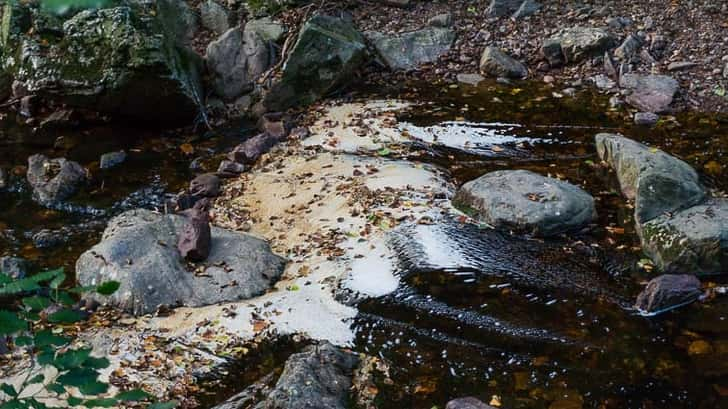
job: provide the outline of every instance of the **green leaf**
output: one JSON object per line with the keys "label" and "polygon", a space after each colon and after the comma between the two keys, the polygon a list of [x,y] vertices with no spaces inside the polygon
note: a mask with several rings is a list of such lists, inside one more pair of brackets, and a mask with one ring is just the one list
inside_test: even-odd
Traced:
{"label": "green leaf", "polygon": [[48,321],[52,323],[56,323],[67,324],[78,322],[83,320],[83,316],[80,312],[73,310],[67,309],[63,309],[48,316]]}
{"label": "green leaf", "polygon": [[0,285],[4,285],[9,283],[13,281],[13,278],[8,275],[4,273],[0,272]]}
{"label": "green leaf", "polygon": [[51,305],[51,301],[48,298],[39,296],[32,297],[27,297],[22,299],[23,304],[27,307],[34,311],[41,311],[47,308]]}
{"label": "green leaf", "polygon": [[64,386],[71,386],[80,387],[97,381],[98,376],[98,372],[94,370],[86,368],[74,368],[61,375],[57,378],[57,382]]}
{"label": "green leaf", "polygon": [[376,153],[380,156],[387,156],[391,154],[391,153],[390,149],[386,148],[387,147],[381,149]]}
{"label": "green leaf", "polygon": [[108,359],[106,358],[100,358],[90,357],[83,363],[83,367],[87,368],[96,369],[104,369],[108,367],[109,367],[110,363]]}
{"label": "green leaf", "polygon": [[34,336],[34,343],[36,347],[55,346],[63,346],[69,343],[72,339],[53,334],[51,330],[43,330],[38,332]]}
{"label": "green leaf", "polygon": [[21,347],[24,346],[28,346],[33,344],[33,338],[26,336],[20,336],[14,339],[14,344]]}
{"label": "green leaf", "polygon": [[106,296],[110,296],[111,295],[119,289],[120,285],[121,284],[117,281],[108,281],[103,283],[96,288],[96,292],[99,294]]}
{"label": "green leaf", "polygon": [[83,402],[83,400],[79,398],[71,396],[67,399],[67,403],[71,406],[73,407],[81,405]]}
{"label": "green leaf", "polygon": [[104,399],[99,398],[100,399],[95,399],[87,400],[83,402],[84,406],[88,408],[101,407],[107,408],[116,406],[118,402],[115,398],[102,398]]}
{"label": "green leaf", "polygon": [[65,274],[59,274],[61,275],[57,275],[49,284],[50,289],[58,289],[61,284],[65,281]]}
{"label": "green leaf", "polygon": [[53,366],[61,370],[80,369],[82,366],[90,356],[91,348],[79,348],[81,349],[70,350],[58,355],[53,362]]}
{"label": "green leaf", "polygon": [[35,384],[42,383],[45,381],[45,377],[43,374],[39,374],[32,378],[28,381],[28,384]]}
{"label": "green leaf", "polygon": [[17,397],[18,393],[13,385],[12,385],[4,383],[0,385],[0,390],[7,395],[11,397]]}
{"label": "green leaf", "polygon": [[11,400],[4,403],[0,403],[0,409],[30,409],[29,407],[26,403],[16,400]]}
{"label": "green leaf", "polygon": [[18,332],[25,331],[28,329],[28,323],[20,318],[19,318],[17,314],[4,310],[0,310],[0,336],[5,335],[12,335]]}
{"label": "green leaf", "polygon": [[157,402],[152,404],[147,407],[147,409],[172,409],[176,408],[179,403],[178,401],[170,401],[168,402]]}
{"label": "green leaf", "polygon": [[66,306],[70,306],[76,303],[76,302],[73,298],[68,292],[64,291],[58,291],[53,295],[55,302],[62,304]]}
{"label": "green leaf", "polygon": [[150,398],[152,397],[150,394],[140,389],[135,389],[123,392],[116,395],[116,398],[121,401],[138,401]]}
{"label": "green leaf", "polygon": [[44,366],[47,365],[52,365],[55,359],[55,351],[51,348],[47,346],[41,348],[37,354],[37,360],[39,364]]}
{"label": "green leaf", "polygon": [[79,387],[80,392],[85,395],[90,396],[102,394],[107,392],[109,387],[108,384],[97,381],[93,381],[95,382],[90,382],[83,385]]}
{"label": "green leaf", "polygon": [[62,385],[58,383],[55,383],[48,385],[44,388],[59,395],[63,395],[66,391],[63,385]]}

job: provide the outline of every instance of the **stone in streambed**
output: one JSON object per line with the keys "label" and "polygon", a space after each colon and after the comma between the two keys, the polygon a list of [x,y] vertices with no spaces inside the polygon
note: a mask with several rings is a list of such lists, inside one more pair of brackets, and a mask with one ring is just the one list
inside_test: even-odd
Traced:
{"label": "stone in streambed", "polygon": [[649,256],[661,271],[675,273],[706,274],[716,274],[728,272],[728,199],[710,199],[706,202],[672,214],[665,214],[638,226],[638,233],[641,239],[643,251]]}
{"label": "stone in streambed", "polygon": [[63,158],[59,158],[51,159],[41,154],[29,156],[28,161],[27,179],[33,190],[33,196],[35,200],[44,205],[50,205],[68,199],[76,193],[87,180],[87,172],[80,164]]}
{"label": "stone in streambed", "polygon": [[2,273],[16,279],[21,279],[27,276],[30,270],[30,265],[28,261],[22,258],[9,256],[0,257],[0,273]]}
{"label": "stone in streambed", "polygon": [[448,402],[445,409],[496,409],[492,406],[488,405],[473,397],[466,397],[452,400]]}
{"label": "stone in streambed", "polygon": [[283,371],[276,385],[264,401],[257,404],[253,409],[344,409],[348,407],[347,403],[352,383],[353,371],[358,362],[357,356],[349,352],[343,351],[327,342],[322,343],[308,347],[303,352],[292,355],[287,361]]}
{"label": "stone in streambed", "polygon": [[659,115],[649,112],[639,112],[634,114],[634,122],[636,125],[653,127],[652,126],[656,125],[659,120]]}
{"label": "stone in streambed", "polygon": [[525,78],[528,74],[528,69],[524,64],[516,60],[498,48],[496,47],[487,47],[482,54],[480,62],[480,70],[482,74],[496,77],[517,78]]}
{"label": "stone in streambed", "polygon": [[619,80],[619,85],[631,92],[626,98],[627,103],[643,111],[657,113],[661,113],[667,111],[679,89],[679,85],[677,81],[671,77],[662,75],[623,74]]}
{"label": "stone in streambed", "polygon": [[176,246],[179,239],[178,233],[186,223],[186,217],[175,215],[164,215],[146,210],[138,209],[125,212],[111,220],[104,232],[100,242],[80,256],[76,264],[77,279],[81,285],[96,285],[112,279],[121,283],[120,289],[110,297],[92,296],[130,313],[141,315],[155,312],[159,307],[183,305],[195,307],[250,298],[262,294],[276,282],[282,274],[286,261],[273,253],[266,242],[251,236],[215,227],[211,228],[211,249],[209,257],[197,267],[205,274],[197,274],[188,270]]}
{"label": "stone in streambed", "polygon": [[707,195],[699,180],[697,172],[688,164],[658,149],[649,147],[620,135],[603,133],[595,136],[598,155],[614,169],[624,196],[635,201],[635,217],[638,223],[644,223],[667,212],[672,212],[700,203]]}
{"label": "stone in streambed", "polygon": [[284,111],[290,107],[309,104],[345,85],[353,79],[357,70],[367,61],[368,53],[364,38],[351,23],[339,18],[323,15],[316,15],[307,21],[302,27],[297,40],[282,69],[280,80],[274,84],[264,98],[262,105],[267,111]]}
{"label": "stone in streambed", "polygon": [[246,140],[243,144],[238,145],[228,154],[228,158],[232,161],[247,165],[254,164],[260,156],[269,151],[280,140],[266,133],[262,133]]}
{"label": "stone in streambed", "polygon": [[551,66],[557,66],[566,63],[571,63],[580,61],[591,57],[600,56],[606,51],[614,47],[615,42],[615,38],[605,30],[600,28],[586,27],[571,27],[560,31],[552,37],[544,41],[541,50]]}
{"label": "stone in streambed", "polygon": [[271,66],[273,58],[267,41],[256,32],[247,28],[235,27],[225,32],[221,37],[208,45],[206,53],[206,59],[208,70],[211,74],[213,87],[217,95],[226,100],[231,101],[245,93],[253,90],[255,81]]}
{"label": "stone in streambed", "polygon": [[220,164],[217,171],[217,175],[221,177],[227,178],[231,178],[243,173],[245,170],[245,165],[235,162],[228,160],[223,160]]}
{"label": "stone in streambed", "polygon": [[423,64],[435,62],[451,48],[456,36],[455,31],[449,27],[427,27],[420,30],[393,35],[376,32],[370,32],[366,34],[368,39],[384,62],[391,70],[412,70]]}
{"label": "stone in streambed", "polygon": [[693,302],[699,299],[702,295],[701,282],[694,275],[661,275],[651,280],[644,289],[638,296],[634,307],[643,315],[655,315]]}
{"label": "stone in streambed", "polygon": [[110,169],[119,165],[125,161],[127,156],[126,152],[122,150],[122,151],[111,152],[103,154],[100,159],[100,166],[99,164],[100,169]]}
{"label": "stone in streambed", "polygon": [[211,231],[209,223],[209,215],[207,211],[199,208],[194,208],[184,212],[187,217],[187,221],[180,233],[177,247],[182,257],[189,261],[198,262],[203,261],[209,256],[211,243]]}
{"label": "stone in streambed", "polygon": [[547,177],[525,170],[492,172],[465,184],[459,189],[453,201],[456,207],[480,221],[500,229],[512,229],[542,236],[548,236],[579,229],[588,225],[596,216],[593,198],[580,188],[567,182]]}
{"label": "stone in streambed", "polygon": [[216,197],[220,195],[221,181],[217,175],[210,173],[197,176],[190,183],[189,192],[193,197],[202,198],[207,198]]}

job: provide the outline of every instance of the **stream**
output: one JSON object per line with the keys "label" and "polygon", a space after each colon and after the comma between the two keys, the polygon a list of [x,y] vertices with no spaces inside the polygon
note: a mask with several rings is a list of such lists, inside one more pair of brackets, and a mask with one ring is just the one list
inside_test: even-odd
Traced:
{"label": "stream", "polygon": [[[728,181],[723,177],[728,161],[728,118],[689,113],[662,120],[654,130],[631,125],[622,109],[610,111],[606,96],[579,89],[574,96],[561,95],[545,84],[519,83],[519,88],[486,82],[477,87],[415,84],[373,94],[365,89],[354,95],[356,99],[391,98],[417,103],[397,118],[408,134],[423,143],[416,145],[406,159],[436,165],[448,171],[458,185],[495,170],[521,168],[565,178],[594,195],[599,218],[590,230],[545,241],[459,226],[456,220],[435,231],[428,225],[414,225],[402,231],[405,239],[390,244],[400,256],[398,289],[392,293],[358,302],[353,349],[388,361],[392,382],[376,378],[376,408],[443,408],[448,400],[469,395],[503,408],[728,408],[728,298],[716,298],[652,318],[640,317],[629,307],[651,274],[643,268],[630,207],[619,193],[617,182],[596,156],[593,139],[598,132],[617,132],[677,155],[697,169],[706,185],[718,192],[728,192]],[[194,159],[203,168],[213,172],[225,151],[253,133],[250,122],[211,132],[149,130],[117,125],[100,125],[73,132],[58,131],[40,138],[9,114],[0,123],[0,168],[18,176],[29,155],[40,152],[77,161],[91,170],[92,181],[66,208],[48,209],[33,203],[27,182],[13,175],[7,189],[0,191],[0,255],[17,255],[31,260],[38,269],[62,266],[71,272],[78,256],[98,240],[108,218],[134,206],[162,210],[167,196],[183,189],[196,172],[189,165]],[[280,370],[288,354],[302,346],[287,339],[260,349],[230,370],[230,376],[211,382],[198,399],[203,408],[215,405],[269,371]],[[415,252],[411,238],[437,235],[439,258]],[[125,163],[111,170],[98,170],[99,155],[122,149],[129,154]],[[39,247],[39,231],[58,238]],[[710,277],[702,281],[720,283],[722,277]]]}

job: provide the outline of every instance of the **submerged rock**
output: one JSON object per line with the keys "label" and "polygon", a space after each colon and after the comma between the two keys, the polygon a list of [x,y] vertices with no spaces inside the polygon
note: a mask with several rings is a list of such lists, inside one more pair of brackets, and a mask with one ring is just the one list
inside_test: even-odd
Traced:
{"label": "submerged rock", "polygon": [[498,48],[496,47],[486,47],[481,57],[480,64],[480,69],[481,73],[497,77],[518,78],[525,78],[528,74],[528,70],[524,63],[516,60]]}
{"label": "submerged rock", "polygon": [[701,282],[694,275],[661,275],[651,280],[643,291],[638,296],[634,307],[643,315],[655,315],[693,302],[699,299],[702,295]]}
{"label": "submerged rock", "polygon": [[264,99],[263,106],[271,111],[284,111],[293,106],[310,104],[321,97],[331,93],[343,86],[354,78],[355,73],[367,59],[368,54],[363,37],[351,23],[339,18],[322,15],[317,15],[308,20],[303,26],[296,42],[282,70],[280,81],[273,85]]}
{"label": "submerged rock", "polygon": [[3,8],[3,18],[15,22],[20,36],[2,35],[9,40],[0,43],[0,56],[5,74],[12,77],[26,93],[72,106],[117,116],[157,121],[178,121],[191,120],[198,111],[202,93],[199,76],[201,61],[194,52],[185,45],[188,35],[188,19],[183,16],[182,2],[165,0],[147,4],[137,2],[116,8],[83,10],[65,21],[36,8],[35,2]]}
{"label": "submerged rock", "polygon": [[28,158],[28,164],[27,179],[33,189],[33,196],[35,200],[44,205],[47,205],[66,200],[75,194],[87,180],[87,174],[85,169],[78,163],[62,158],[51,159],[41,154],[36,154]]}
{"label": "submerged rock", "polygon": [[613,36],[603,29],[590,27],[572,27],[560,31],[554,36],[546,40],[542,46],[542,52],[552,66],[556,66],[567,63],[577,62],[591,57],[600,56],[606,51],[614,47],[615,40]]}
{"label": "submerged rock", "polygon": [[620,77],[619,82],[621,87],[631,91],[631,92],[626,98],[626,102],[635,107],[643,111],[657,113],[661,113],[667,111],[679,89],[679,85],[677,81],[671,77],[663,75],[653,75],[625,74]]}
{"label": "submerged rock", "polygon": [[700,203],[705,197],[706,193],[699,181],[697,172],[688,164],[656,148],[651,148],[617,134],[598,134],[595,138],[598,155],[614,169],[624,196],[635,201],[635,217],[638,223],[644,223],[667,212],[672,212]]}
{"label": "submerged rock", "polygon": [[2,273],[16,279],[21,279],[27,276],[30,270],[30,263],[26,260],[19,257],[5,256],[0,258],[0,273]]}
{"label": "submerged rock", "polygon": [[211,228],[211,251],[206,261],[200,264],[194,272],[188,270],[176,246],[179,239],[178,233],[187,221],[184,217],[175,215],[164,215],[145,210],[138,209],[125,212],[110,221],[99,243],[81,255],[76,264],[77,277],[80,285],[95,285],[112,279],[121,282],[120,290],[109,297],[94,296],[116,307],[137,315],[152,313],[162,306],[172,306],[185,305],[194,307],[241,300],[260,295],[273,285],[281,275],[286,263],[284,259],[272,253],[267,243],[251,236],[215,227]]}
{"label": "submerged rock", "polygon": [[444,54],[448,52],[456,37],[455,31],[450,28],[434,27],[427,27],[420,30],[393,35],[374,32],[367,33],[367,37],[381,58],[390,69],[397,70],[412,70],[423,64],[435,62]]}
{"label": "submerged rock", "polygon": [[458,191],[453,201],[457,207],[480,221],[501,229],[513,229],[541,236],[548,236],[582,228],[589,224],[596,216],[593,198],[580,188],[567,182],[547,177],[525,170],[498,171],[487,174],[462,186]]}
{"label": "submerged rock", "polygon": [[341,350],[326,342],[316,345],[310,346],[300,353],[294,354],[287,360],[285,367],[275,387],[263,402],[259,402],[254,409],[344,409],[348,407],[347,403],[352,383],[353,371],[359,361],[355,354]]}
{"label": "submerged rock", "polygon": [[492,406],[488,405],[473,397],[466,397],[464,398],[460,398],[449,401],[444,409],[496,409]]}
{"label": "submerged rock", "polygon": [[712,274],[728,272],[728,199],[711,199],[706,202],[675,213],[662,215],[637,227],[641,239],[643,250],[653,261],[660,270],[665,272],[699,274]]}
{"label": "submerged rock", "polygon": [[100,166],[99,164],[100,169],[109,169],[115,167],[119,165],[125,161],[127,156],[126,152],[122,150],[122,151],[111,152],[103,154],[100,159]]}
{"label": "submerged rock", "polygon": [[267,41],[254,31],[247,28],[235,27],[227,31],[218,39],[208,45],[206,54],[207,66],[212,78],[213,87],[217,95],[229,101],[234,99],[245,93],[253,90],[255,81],[271,66],[273,56],[270,55],[270,48]]}

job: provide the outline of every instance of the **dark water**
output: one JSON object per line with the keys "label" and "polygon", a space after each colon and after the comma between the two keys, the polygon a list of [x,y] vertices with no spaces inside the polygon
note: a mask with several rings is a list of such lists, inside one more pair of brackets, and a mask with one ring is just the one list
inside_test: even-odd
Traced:
{"label": "dark water", "polygon": [[[599,162],[592,142],[596,132],[619,132],[677,155],[695,167],[708,186],[726,192],[725,168],[728,164],[728,125],[723,118],[694,114],[681,114],[651,130],[630,125],[623,111],[609,112],[606,97],[583,91],[574,98],[555,98],[548,87],[523,92],[486,83],[478,88],[464,87],[414,92],[409,96],[436,103],[420,106],[401,120],[442,135],[437,144],[424,144],[418,158],[448,168],[461,184],[493,170],[521,168],[563,177],[582,186],[595,197],[600,218],[589,232],[525,246],[522,237],[498,236],[484,232],[480,239],[464,238],[471,233],[451,233],[451,253],[468,255],[461,268],[426,269],[418,256],[405,255],[401,273],[403,284],[395,294],[364,302],[355,324],[358,349],[391,361],[393,385],[381,384],[377,404],[379,408],[443,408],[449,399],[470,395],[509,408],[728,408],[728,299],[716,299],[649,319],[635,315],[628,305],[652,274],[638,267],[640,256],[630,208],[619,195],[617,182]],[[473,137],[476,142],[454,148],[441,145],[453,139],[453,134]]]}
{"label": "dark water", "polygon": [[[719,191],[727,191],[728,121],[723,117],[683,113],[651,130],[632,126],[623,109],[610,113],[606,97],[584,91],[573,97],[555,98],[547,85],[526,84],[509,87],[485,83],[481,88],[417,85],[394,91],[390,95],[418,102],[418,107],[399,119],[415,128],[447,133],[451,136],[485,135],[487,143],[456,147],[422,144],[409,158],[438,165],[448,169],[460,184],[493,170],[521,168],[563,177],[582,186],[595,197],[599,218],[589,231],[543,243],[520,237],[483,235],[475,240],[474,232],[450,233],[456,245],[459,239],[473,263],[455,268],[422,268],[417,263],[401,264],[402,287],[394,294],[363,302],[353,326],[357,332],[356,350],[389,360],[393,382],[378,382],[377,408],[443,408],[449,399],[471,395],[507,408],[728,408],[728,299],[715,299],[649,319],[637,316],[628,306],[651,273],[638,267],[641,257],[629,207],[619,195],[617,183],[596,157],[592,139],[597,132],[618,132],[678,155],[696,168],[707,185]],[[73,209],[47,209],[34,204],[22,177],[15,177],[10,190],[0,192],[0,255],[13,254],[30,258],[40,267],[65,266],[71,270],[78,255],[96,242],[108,217],[130,206],[161,207],[164,195],[182,189],[194,174],[188,164],[199,155],[212,171],[221,152],[247,136],[249,124],[240,124],[229,131],[208,133],[205,138],[191,131],[148,131],[120,125],[91,127],[77,132],[60,132],[38,140],[9,116],[0,125],[0,168],[21,172],[28,155],[39,152],[76,160],[91,170],[93,180],[73,202]],[[198,398],[202,407],[212,406],[268,373],[280,371],[287,356],[301,345],[283,340],[257,348],[231,370],[223,382],[209,382]],[[51,249],[38,249],[29,236],[42,229],[62,231],[69,241]],[[125,148],[130,157],[125,164],[111,171],[99,171],[97,162],[100,154]],[[180,147],[189,142],[195,151],[188,155]]]}
{"label": "dark water", "polygon": [[[125,210],[137,207],[163,210],[165,198],[185,188],[196,173],[215,170],[224,151],[242,140],[252,132],[250,123],[240,123],[231,128],[212,132],[204,132],[187,129],[171,131],[141,129],[118,123],[84,127],[80,129],[34,132],[32,127],[19,125],[20,120],[9,114],[0,121],[0,167],[10,174],[9,187],[0,191],[0,256],[11,255],[25,257],[34,263],[37,269],[63,267],[71,273],[79,255],[97,242],[109,218]],[[42,153],[50,157],[64,157],[78,162],[89,170],[92,180],[64,206],[48,208],[36,204],[24,176],[27,158],[34,153]],[[127,160],[118,167],[106,170],[99,169],[99,158],[103,153],[126,150]],[[32,237],[40,231],[47,231],[52,237],[58,237],[57,244],[49,247],[37,246]],[[191,170],[190,163],[198,158],[204,169]]]}

